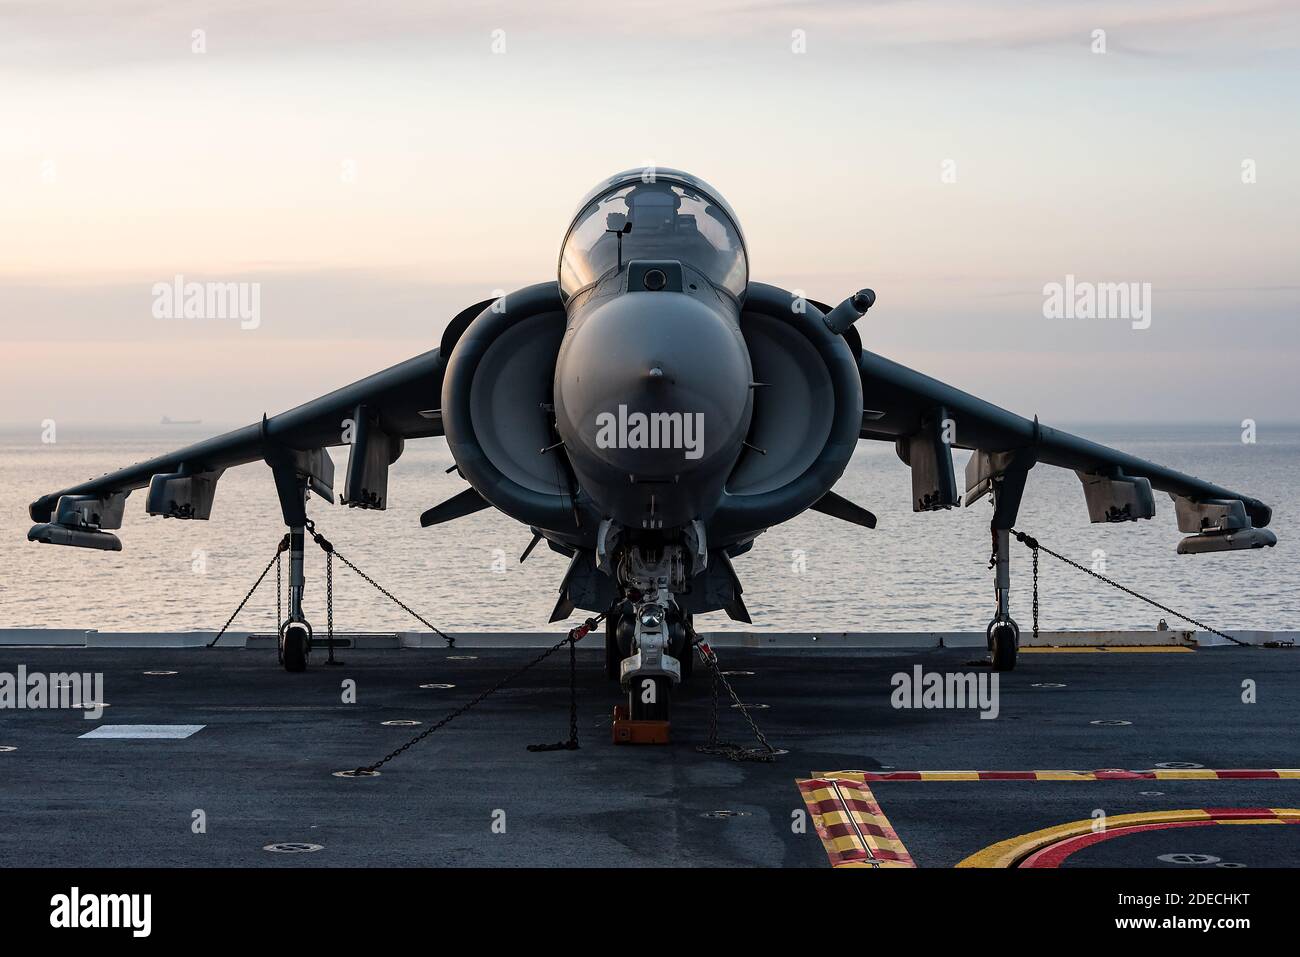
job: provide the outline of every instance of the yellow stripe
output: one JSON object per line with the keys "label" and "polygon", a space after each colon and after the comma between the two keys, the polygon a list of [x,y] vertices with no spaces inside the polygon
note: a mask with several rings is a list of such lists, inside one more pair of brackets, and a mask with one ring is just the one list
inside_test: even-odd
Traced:
{"label": "yellow stripe", "polygon": [[1156,646],[1102,646],[1101,650],[1110,653],[1194,653],[1197,649],[1192,647],[1179,645],[1175,646]]}
{"label": "yellow stripe", "polygon": [[1023,647],[1019,648],[1019,654],[1050,654],[1054,653],[1069,654],[1097,653],[1101,651],[1101,647],[1093,646],[1065,647],[1036,647]]}
{"label": "yellow stripe", "polygon": [[1160,646],[1044,646],[1022,647],[1018,650],[1022,654],[1052,654],[1115,653],[1192,653],[1198,649],[1185,646]]}
{"label": "yellow stripe", "polygon": [[[1269,778],[1225,778],[1220,776],[1217,769],[1152,769],[1155,780],[1273,780]],[[981,779],[979,771],[959,770],[925,770],[906,772],[920,775],[919,781],[953,782],[987,780],[993,783],[1017,783],[1016,780],[994,779]],[[819,780],[850,782],[862,785],[885,783],[916,783],[916,778],[867,781],[863,771],[819,771],[814,773]],[[1031,772],[1038,781],[1095,781],[1111,779],[1098,778],[1095,772],[1071,770],[1039,770]],[[1300,769],[1258,769],[1271,771],[1277,775],[1277,779],[1300,780]],[[835,796],[833,789],[825,788],[813,792],[819,802]],[[1114,780],[1141,780],[1128,778],[1117,778]],[[891,772],[872,772],[886,775]]]}
{"label": "yellow stripe", "polygon": [[900,861],[886,860],[882,860],[875,863],[855,860],[831,865],[833,869],[862,868],[904,868],[913,869],[915,865]]}
{"label": "yellow stripe", "polygon": [[1036,779],[1042,781],[1097,781],[1095,772],[1083,772],[1064,770],[1036,771]]}
{"label": "yellow stripe", "polygon": [[1248,818],[1230,819],[1225,819],[1217,823],[1227,825],[1248,824],[1289,824],[1289,820],[1271,817],[1269,818],[1260,818],[1252,819]]}
{"label": "yellow stripe", "polygon": [[804,792],[808,798],[815,802],[822,802],[834,798],[836,795],[832,788],[818,788],[810,792]]}
{"label": "yellow stripe", "polygon": [[[1059,841],[1091,832],[1096,822],[1090,818],[1043,829],[998,842],[972,854],[958,863],[957,868],[1009,868],[1028,855]],[[1108,830],[1131,826],[1171,822],[1211,820],[1211,816],[1204,808],[1172,811],[1134,813],[1107,817],[1105,822]],[[1285,809],[1272,809],[1273,813],[1288,820],[1300,820],[1300,809]],[[1245,819],[1253,824],[1276,819]],[[1223,824],[1233,819],[1224,819]]]}

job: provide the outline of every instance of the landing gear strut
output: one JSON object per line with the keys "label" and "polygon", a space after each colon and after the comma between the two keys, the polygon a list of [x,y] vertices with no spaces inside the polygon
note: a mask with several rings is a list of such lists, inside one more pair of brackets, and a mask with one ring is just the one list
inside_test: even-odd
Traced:
{"label": "landing gear strut", "polygon": [[999,528],[995,518],[992,531],[993,539],[993,560],[995,571],[996,614],[986,629],[986,634],[993,671],[1010,671],[1014,669],[1018,653],[1020,629],[1009,613],[1010,574],[1009,559],[1009,528]]}
{"label": "landing gear strut", "polygon": [[677,605],[674,595],[684,590],[685,560],[680,546],[665,546],[657,549],[634,547],[625,552],[619,566],[619,579],[627,597],[618,613],[610,616],[606,638],[606,674],[618,679],[627,696],[626,716],[633,721],[669,722],[673,689],[689,673],[683,659],[691,654],[686,615]]}
{"label": "landing gear strut", "polygon": [[280,662],[287,672],[305,672],[311,646],[312,630],[303,613],[302,602],[305,585],[304,562],[304,526],[295,526],[290,529],[290,545],[289,620],[282,626],[278,637]]}

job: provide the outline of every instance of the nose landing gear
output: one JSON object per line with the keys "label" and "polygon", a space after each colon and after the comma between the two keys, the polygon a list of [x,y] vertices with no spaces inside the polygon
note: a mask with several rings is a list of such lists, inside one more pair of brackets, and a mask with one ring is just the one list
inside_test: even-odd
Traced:
{"label": "nose landing gear", "polygon": [[[642,740],[666,743],[674,687],[689,673],[690,638],[687,617],[677,605],[674,595],[685,588],[685,558],[679,545],[653,549],[637,547],[628,548],[619,564],[619,579],[627,597],[618,612],[607,621],[606,644],[606,673],[612,679],[617,678],[627,696],[627,707],[620,707],[615,726],[615,741],[620,741],[620,720],[626,733],[622,741]],[[636,737],[627,723],[647,722],[663,726],[654,733]]]}

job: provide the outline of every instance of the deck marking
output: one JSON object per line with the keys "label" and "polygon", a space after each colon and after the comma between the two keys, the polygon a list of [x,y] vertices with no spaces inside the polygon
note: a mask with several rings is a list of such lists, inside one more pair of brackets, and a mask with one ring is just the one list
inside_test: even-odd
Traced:
{"label": "deck marking", "polygon": [[889,822],[866,784],[847,780],[800,779],[796,781],[832,867],[890,867],[916,868],[915,863]]}
{"label": "deck marking", "polygon": [[182,739],[187,738],[203,729],[206,725],[102,725],[85,734],[79,736],[80,739]]}
{"label": "deck marking", "polygon": [[[1108,816],[1105,831],[1095,832],[1096,820],[1089,818],[1034,831],[990,845],[958,862],[957,868],[1055,867],[1069,854],[1108,836],[1122,836],[1150,829],[1213,824],[1300,824],[1300,808],[1211,808],[1137,813]],[[1057,857],[1049,852],[1060,846],[1068,849]],[[1081,838],[1092,838],[1086,842],[1070,843]]]}
{"label": "deck marking", "polygon": [[1100,653],[1194,653],[1197,649],[1192,647],[1184,646],[1159,646],[1044,646],[1022,647],[1018,649],[1020,654],[1077,654]]}
{"label": "deck marking", "polygon": [[1082,781],[1147,780],[1250,780],[1273,779],[1300,780],[1300,769],[1158,769],[1148,770],[1100,769],[1092,771],[1066,770],[998,771],[955,770],[887,771],[814,771],[815,779],[846,781],[862,784],[888,782],[923,781]]}

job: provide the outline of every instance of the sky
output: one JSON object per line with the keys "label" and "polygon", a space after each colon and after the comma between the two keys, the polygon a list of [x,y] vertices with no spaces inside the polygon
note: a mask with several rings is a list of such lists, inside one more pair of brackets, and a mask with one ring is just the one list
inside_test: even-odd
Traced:
{"label": "sky", "polygon": [[[1300,420],[1300,6],[1271,0],[787,2],[479,3],[193,0],[0,0],[0,424],[151,425],[163,415],[232,424],[256,420],[435,346],[442,327],[463,305],[554,276],[561,236],[585,191],[617,170],[646,165],[686,169],[712,183],[738,211],[755,278],[833,302],[870,285],[879,302],[859,327],[866,347],[1044,422]],[[259,284],[259,322],[156,317],[155,286],[175,278]],[[1121,318],[1055,318],[1045,315],[1045,286],[1078,283],[1133,283],[1149,292],[1149,326]]]}

